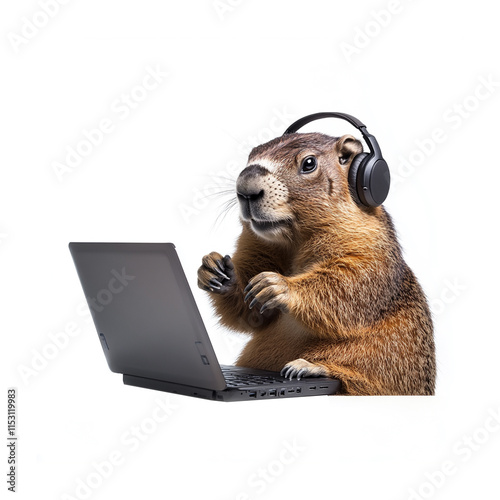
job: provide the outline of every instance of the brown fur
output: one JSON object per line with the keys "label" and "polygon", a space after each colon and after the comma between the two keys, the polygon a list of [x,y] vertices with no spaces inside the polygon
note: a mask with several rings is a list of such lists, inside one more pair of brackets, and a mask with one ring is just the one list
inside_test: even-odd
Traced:
{"label": "brown fur", "polygon": [[[248,182],[263,183],[265,194],[260,206],[264,216],[287,220],[283,228],[264,238],[242,217],[242,230],[232,260],[214,252],[205,258],[199,273],[199,286],[208,291],[222,323],[230,328],[252,335],[238,360],[237,365],[280,371],[286,365],[307,366],[305,376],[321,374],[341,379],[342,393],[364,395],[387,394],[434,394],[436,372],[432,322],[425,296],[414,275],[404,261],[391,219],[383,207],[369,208],[361,207],[354,202],[349,192],[347,174],[352,158],[362,150],[361,143],[351,136],[334,138],[320,134],[290,134],[257,147],[250,154],[249,165],[267,165],[272,172],[249,178]],[[312,154],[318,159],[318,170],[306,175],[299,173],[301,159]],[[216,261],[227,278],[219,290],[207,282],[216,275],[213,270]],[[257,305],[250,309],[243,290],[250,281]],[[266,301],[271,305],[261,314],[259,309]]]}

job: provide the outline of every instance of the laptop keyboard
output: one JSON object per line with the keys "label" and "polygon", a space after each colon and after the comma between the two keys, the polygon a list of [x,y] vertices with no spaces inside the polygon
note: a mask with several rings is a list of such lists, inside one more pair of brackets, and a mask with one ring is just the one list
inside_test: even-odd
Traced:
{"label": "laptop keyboard", "polygon": [[241,372],[237,370],[232,371],[230,367],[226,367],[222,366],[222,371],[228,387],[245,387],[275,384],[281,384],[286,381],[271,376],[261,375],[255,375]]}

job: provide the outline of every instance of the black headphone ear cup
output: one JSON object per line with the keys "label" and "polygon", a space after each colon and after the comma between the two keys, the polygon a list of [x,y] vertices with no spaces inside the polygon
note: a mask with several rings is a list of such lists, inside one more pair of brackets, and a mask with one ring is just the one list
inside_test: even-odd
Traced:
{"label": "black headphone ear cup", "polygon": [[386,161],[383,159],[381,151],[375,136],[368,133],[364,124],[352,116],[342,113],[325,112],[309,115],[298,120],[288,127],[283,136],[297,132],[300,128],[314,120],[330,117],[340,118],[347,121],[360,130],[366,143],[367,143],[370,153],[360,153],[353,158],[348,172],[348,183],[352,198],[358,205],[368,207],[378,207],[384,202],[388,194],[390,186],[390,172]]}
{"label": "black headphone ear cup", "polygon": [[364,161],[369,155],[369,153],[360,153],[354,157],[351,163],[348,174],[348,182],[351,195],[355,202],[361,205],[363,204],[359,197],[357,190],[357,180],[359,173],[360,168]]}

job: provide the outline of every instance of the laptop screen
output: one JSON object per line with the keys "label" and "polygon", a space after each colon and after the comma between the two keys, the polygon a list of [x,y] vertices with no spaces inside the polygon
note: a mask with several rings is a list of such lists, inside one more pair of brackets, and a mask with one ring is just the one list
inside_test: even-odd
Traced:
{"label": "laptop screen", "polygon": [[71,243],[70,248],[100,340],[110,368],[114,372],[168,381],[181,384],[214,389],[225,389],[225,383],[218,363],[173,244],[149,244]]}

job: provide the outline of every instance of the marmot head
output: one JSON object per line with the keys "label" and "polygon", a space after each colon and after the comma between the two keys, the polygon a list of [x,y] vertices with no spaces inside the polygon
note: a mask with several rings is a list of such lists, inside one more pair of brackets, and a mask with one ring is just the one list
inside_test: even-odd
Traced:
{"label": "marmot head", "polygon": [[336,215],[359,209],[351,198],[347,179],[349,167],[354,156],[363,150],[362,143],[349,134],[338,138],[316,133],[294,133],[274,139],[253,149],[250,154],[247,166],[238,177],[236,187],[242,222],[258,236],[268,241],[279,243],[290,241],[298,234],[314,231],[319,226],[332,225]]}

